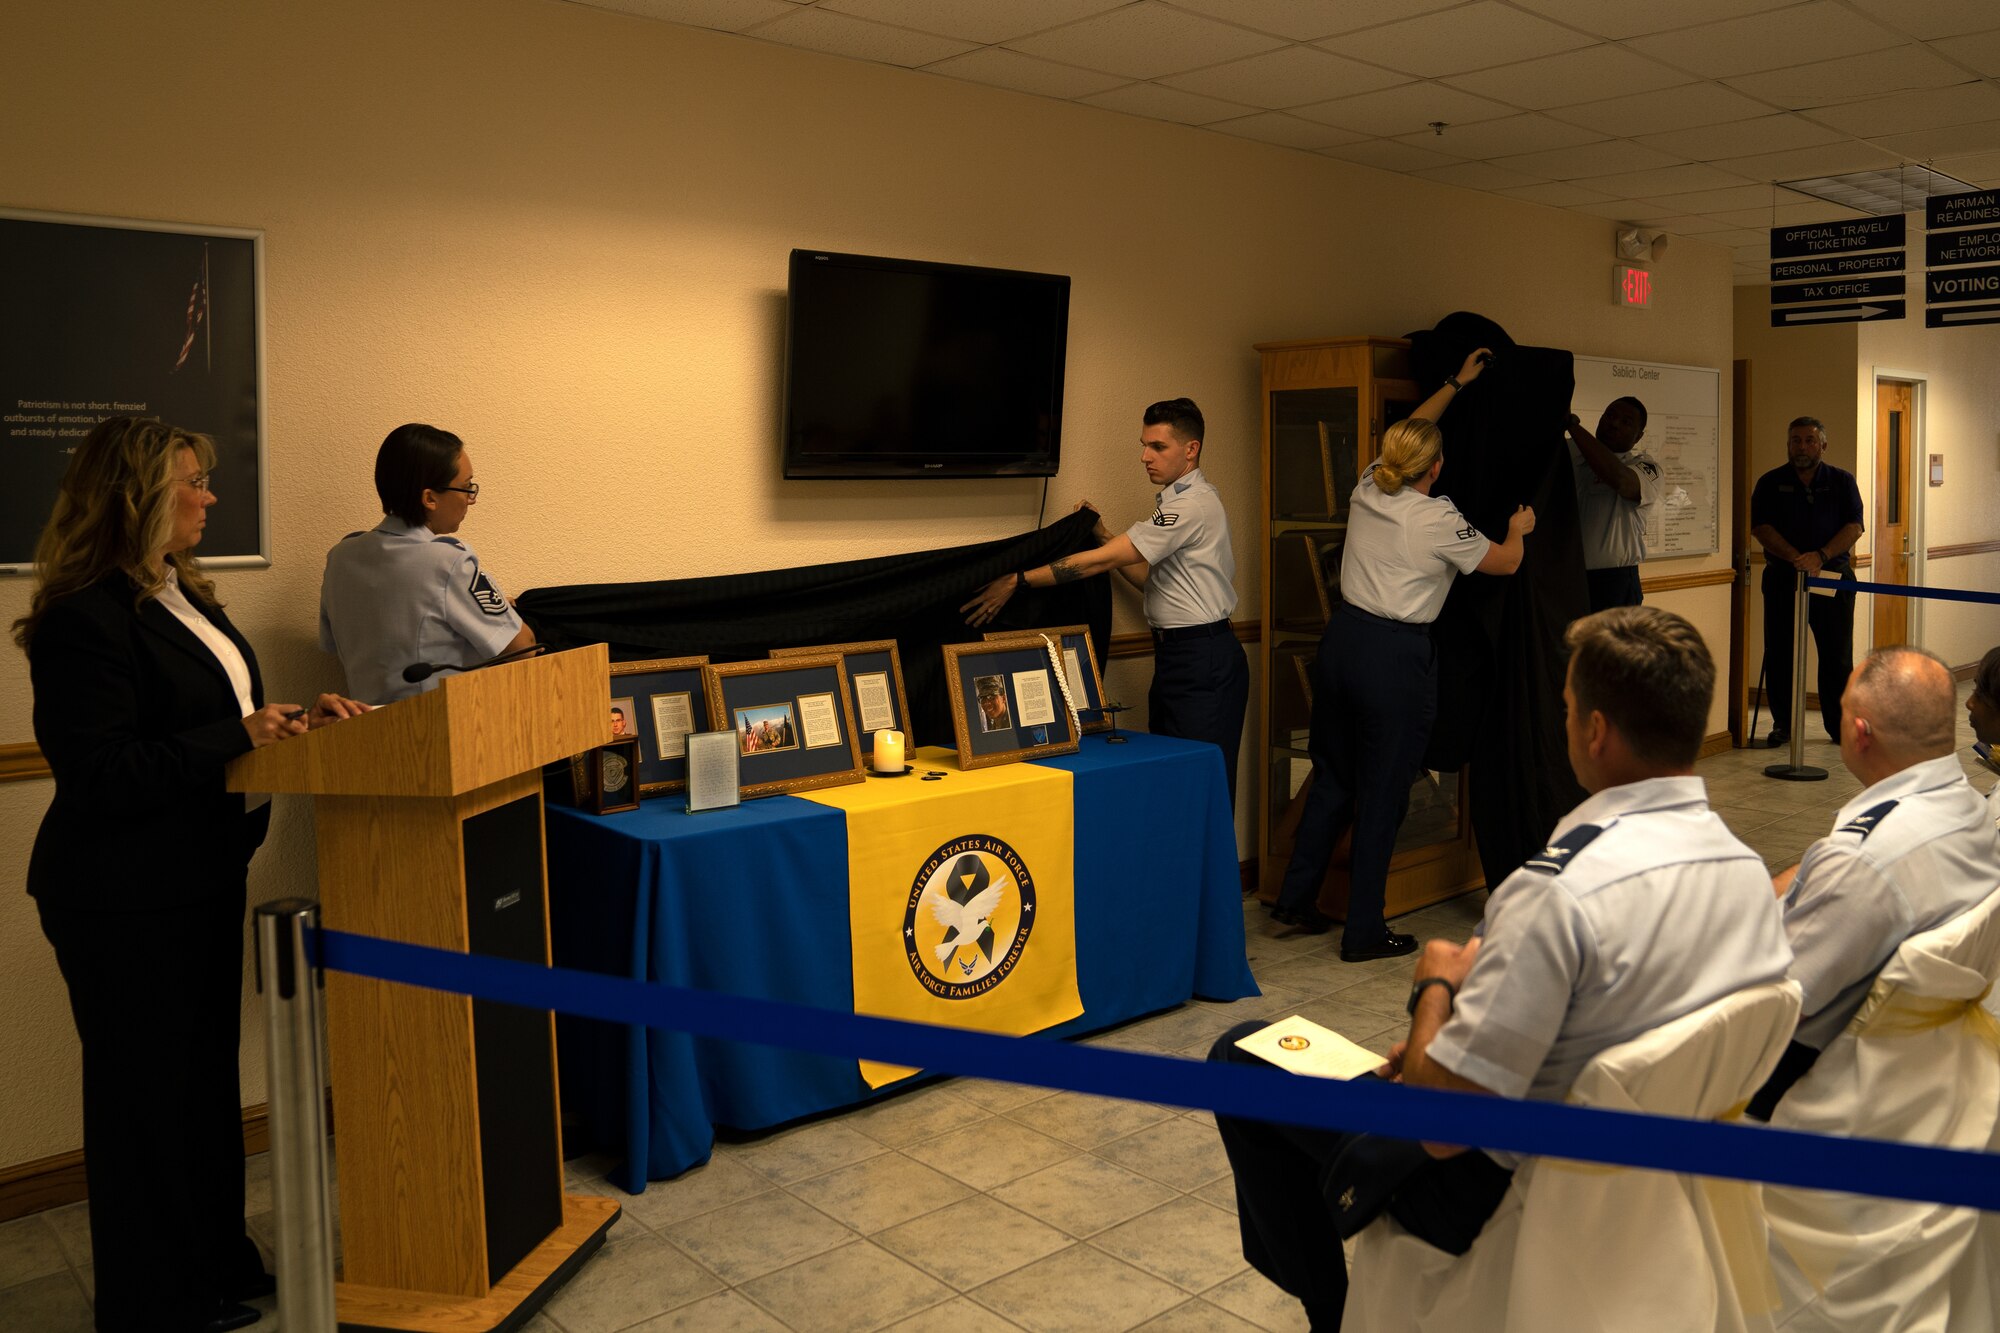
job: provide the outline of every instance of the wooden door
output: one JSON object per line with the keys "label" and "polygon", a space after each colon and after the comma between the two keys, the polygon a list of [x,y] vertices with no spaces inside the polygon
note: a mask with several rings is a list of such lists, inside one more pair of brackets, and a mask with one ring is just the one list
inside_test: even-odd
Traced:
{"label": "wooden door", "polygon": [[[1876,465],[1873,559],[1870,573],[1873,581],[1906,585],[1910,582],[1913,466],[1912,384],[1886,380],[1877,382]],[[1874,609],[1871,643],[1877,647],[1905,643],[1909,639],[1908,598],[1890,595],[1871,597]]]}

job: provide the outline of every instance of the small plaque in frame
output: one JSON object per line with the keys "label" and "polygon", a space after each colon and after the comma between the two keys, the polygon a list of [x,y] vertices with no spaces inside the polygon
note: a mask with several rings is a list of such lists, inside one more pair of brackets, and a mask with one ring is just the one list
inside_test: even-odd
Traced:
{"label": "small plaque in frame", "polygon": [[1047,642],[1038,634],[942,646],[946,687],[950,694],[959,766],[967,770],[1076,751],[1079,737],[1057,681]]}
{"label": "small plaque in frame", "polygon": [[1021,630],[987,631],[983,637],[989,641],[1010,638],[1046,636],[1057,643],[1058,653],[1064,664],[1066,678],[1078,715],[1081,731],[1087,734],[1110,729],[1111,717],[1103,711],[1105,699],[1101,673],[1092,638],[1087,626],[1078,625]]}
{"label": "small plaque in frame", "polygon": [[574,757],[571,762],[574,797],[579,807],[597,815],[637,809],[640,801],[638,776],[639,754],[637,737],[611,740]]}
{"label": "small plaque in frame", "polygon": [[745,798],[862,782],[861,753],[846,674],[839,653],[827,652],[709,665],[702,670],[710,717],[735,737],[740,766],[740,793]]}
{"label": "small plaque in frame", "polygon": [[734,807],[740,803],[740,758],[737,739],[732,731],[692,732],[686,738],[688,808],[691,813],[713,809]]}
{"label": "small plaque in frame", "polygon": [[686,789],[687,781],[684,739],[687,734],[708,729],[709,723],[702,683],[702,668],[708,664],[706,655],[611,663],[611,723],[614,739],[621,734],[637,739],[639,795],[642,799]]}
{"label": "small plaque in frame", "polygon": [[839,654],[847,674],[855,729],[862,737],[882,729],[908,733],[909,712],[897,640],[890,639],[813,646],[771,649],[771,658]]}

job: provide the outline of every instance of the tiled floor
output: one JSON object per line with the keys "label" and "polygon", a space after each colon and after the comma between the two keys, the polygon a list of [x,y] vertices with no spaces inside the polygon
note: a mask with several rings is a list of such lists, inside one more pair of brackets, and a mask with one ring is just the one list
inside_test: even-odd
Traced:
{"label": "tiled floor", "polygon": [[[708,1165],[628,1197],[604,1181],[605,1160],[585,1158],[569,1164],[571,1190],[619,1196],[626,1212],[603,1249],[527,1327],[533,1333],[664,1333],[668,1330],[857,1330],[948,1327],[957,1330],[1293,1330],[1305,1327],[1300,1308],[1243,1264],[1226,1161],[1207,1115],[1004,1084],[951,1079],[861,1110],[718,1149]],[[1298,1012],[1380,1051],[1404,1034],[1408,960],[1343,966],[1331,937],[1285,937],[1253,903],[1245,915],[1249,959],[1265,995],[1231,1004],[1192,1003],[1093,1039],[1106,1046],[1200,1057],[1215,1036],[1243,1018]],[[1806,761],[1830,770],[1826,782],[1792,783],[1763,777],[1774,751],[1731,751],[1700,764],[1716,809],[1776,870],[1792,863],[1859,787],[1824,739],[1807,745]],[[0,1328],[56,1333],[88,1329],[91,1274],[85,1204],[0,1224]],[[1483,893],[1403,917],[1397,924],[1421,936],[1463,937],[1479,916]],[[251,1160],[251,1228],[269,1246],[269,1175],[262,1158]],[[1994,781],[1966,759],[1982,792]]]}

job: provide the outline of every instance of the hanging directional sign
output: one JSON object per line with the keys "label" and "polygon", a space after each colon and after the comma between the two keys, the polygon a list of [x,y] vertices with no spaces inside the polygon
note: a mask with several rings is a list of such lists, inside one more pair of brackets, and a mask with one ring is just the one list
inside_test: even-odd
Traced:
{"label": "hanging directional sign", "polygon": [[1773,259],[1812,257],[1900,247],[1905,243],[1905,217],[1901,214],[1845,220],[1770,228],[1770,254]]}
{"label": "hanging directional sign", "polygon": [[1926,259],[1930,268],[2000,261],[2000,226],[1981,229],[1953,230],[1931,233],[1926,239]]}
{"label": "hanging directional sign", "polygon": [[1771,301],[1777,305],[1848,300],[1905,295],[1905,278],[1899,274],[1895,276],[1839,279],[1775,286],[1771,288]]}
{"label": "hanging directional sign", "polygon": [[2000,323],[2000,304],[1945,306],[1926,310],[1926,326],[1932,328],[1941,328]]}
{"label": "hanging directional sign", "polygon": [[1926,303],[1933,304],[2000,299],[2000,264],[1987,267],[1951,269],[1926,274]]}
{"label": "hanging directional sign", "polygon": [[1771,310],[1771,327],[1786,327],[1845,322],[1870,322],[1905,318],[1905,303],[1902,299],[1824,306],[1795,306]]}
{"label": "hanging directional sign", "polygon": [[1980,190],[1949,195],[1928,196],[1926,203],[1926,228],[1934,232],[2000,222],[2000,190]]}
{"label": "hanging directional sign", "polygon": [[1781,282],[1871,274],[1900,272],[1905,266],[1905,250],[1900,250],[1842,256],[1833,258],[1794,260],[1772,263],[1770,275],[1773,282]]}

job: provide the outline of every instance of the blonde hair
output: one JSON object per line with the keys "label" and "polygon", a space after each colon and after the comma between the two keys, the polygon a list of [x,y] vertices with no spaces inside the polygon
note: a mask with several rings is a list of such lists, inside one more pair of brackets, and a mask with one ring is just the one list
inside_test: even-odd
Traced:
{"label": "blonde hair", "polygon": [[77,449],[63,475],[55,504],[34,553],[37,580],[27,613],[12,625],[14,643],[26,652],[38,624],[51,605],[120,570],[130,577],[138,591],[134,606],[160,593],[171,565],[183,590],[197,602],[219,607],[211,581],[196,566],[191,551],[166,552],[175,524],[175,462],[180,449],[190,449],[203,472],[213,469],[217,450],[209,437],[170,426],[154,418],[119,416],[100,421]]}
{"label": "blonde hair", "polygon": [[1422,418],[1410,418],[1391,425],[1384,434],[1380,461],[1373,474],[1377,488],[1385,494],[1395,495],[1407,484],[1424,476],[1442,455],[1442,434],[1436,423]]}

